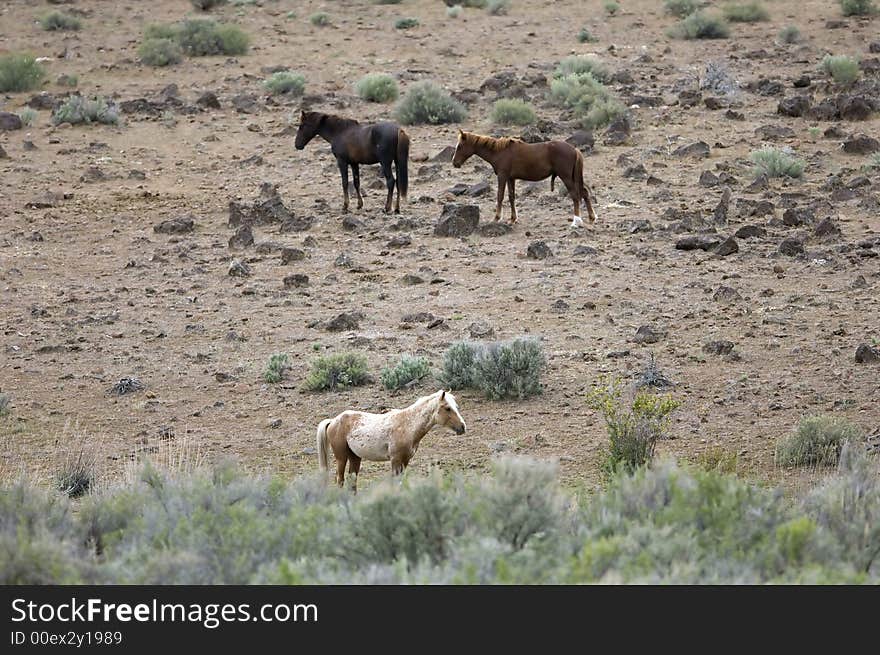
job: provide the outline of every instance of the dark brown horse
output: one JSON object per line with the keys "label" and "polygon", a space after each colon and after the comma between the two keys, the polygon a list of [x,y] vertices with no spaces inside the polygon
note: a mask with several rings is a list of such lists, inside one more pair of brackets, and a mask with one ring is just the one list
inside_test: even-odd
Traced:
{"label": "dark brown horse", "polygon": [[515,180],[539,181],[551,177],[551,191],[557,176],[563,182],[574,204],[572,227],[581,226],[580,201],[585,201],[590,221],[595,221],[596,216],[591,203],[589,191],[583,181],[583,157],[579,150],[562,141],[552,141],[530,144],[514,138],[495,138],[459,131],[459,138],[452,162],[453,166],[459,167],[474,154],[490,163],[498,178],[498,187],[495,220],[500,221],[505,187],[508,191],[511,210],[511,224],[517,221],[515,204]]}
{"label": "dark brown horse", "polygon": [[364,208],[360,187],[359,164],[380,164],[382,173],[386,180],[388,193],[384,210],[390,213],[395,182],[391,167],[393,161],[397,175],[396,185],[398,193],[394,210],[399,214],[401,197],[406,201],[408,185],[408,173],[409,137],[398,124],[390,122],[362,125],[354,120],[328,114],[302,111],[301,122],[295,140],[295,147],[300,151],[316,136],[320,136],[330,144],[340,170],[344,195],[343,211],[349,211],[348,166],[352,169],[353,182],[358,201],[358,209]]}

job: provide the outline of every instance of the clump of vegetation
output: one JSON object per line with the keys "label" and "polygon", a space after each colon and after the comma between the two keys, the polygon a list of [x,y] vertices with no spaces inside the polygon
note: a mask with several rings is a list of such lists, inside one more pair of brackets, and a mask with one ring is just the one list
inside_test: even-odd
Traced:
{"label": "clump of vegetation", "polygon": [[439,377],[442,384],[452,390],[471,388],[475,387],[475,372],[479,345],[467,342],[457,342],[448,348],[444,356],[443,367]]}
{"label": "clump of vegetation", "polygon": [[844,16],[863,16],[876,14],[878,10],[873,0],[840,0],[841,9]]}
{"label": "clump of vegetation", "polygon": [[864,170],[876,170],[880,169],[880,153],[875,153],[869,158],[868,162],[864,166]]}
{"label": "clump of vegetation", "polygon": [[486,8],[488,4],[488,0],[463,0],[460,4],[465,7],[472,8],[477,8],[481,9]]}
{"label": "clump of vegetation", "polygon": [[588,73],[597,80],[604,83],[609,81],[612,76],[611,72],[605,64],[596,57],[587,55],[573,55],[567,57],[560,61],[555,70],[554,75],[555,78],[561,78],[570,75],[580,75]]}
{"label": "clump of vegetation", "polygon": [[159,67],[173,65],[179,63],[183,58],[183,50],[179,43],[171,39],[165,38],[147,38],[140,46],[138,52],[140,58],[143,63],[150,66]]}
{"label": "clump of vegetation", "polygon": [[430,363],[425,357],[419,357],[403,356],[398,363],[393,366],[387,367],[382,370],[380,377],[383,387],[388,390],[395,390],[409,386],[427,376],[430,372]]}
{"label": "clump of vegetation", "polygon": [[820,66],[821,70],[830,75],[837,84],[847,85],[853,83],[860,77],[860,71],[858,62],[854,58],[844,55],[826,55],[823,59]]}
{"label": "clump of vegetation", "polygon": [[395,29],[399,29],[403,30],[410,29],[417,27],[420,25],[418,18],[408,17],[404,17],[396,20],[394,25]]}
{"label": "clump of vegetation", "polygon": [[447,17],[452,18],[458,18],[463,10],[461,5],[458,4],[447,7],[446,12]]}
{"label": "clump of vegetation", "polygon": [[304,383],[304,389],[311,391],[338,390],[369,383],[370,379],[366,357],[356,353],[343,353],[319,357],[312,362],[311,369]]}
{"label": "clump of vegetation", "polygon": [[536,118],[534,110],[530,104],[520,99],[499,99],[494,103],[491,116],[493,122],[497,124],[522,126],[534,123]]}
{"label": "clump of vegetation", "polygon": [[40,84],[45,76],[45,71],[33,56],[25,54],[9,54],[0,56],[0,92],[18,92],[31,90]]}
{"label": "clump of vegetation", "polygon": [[802,38],[800,30],[795,25],[787,25],[779,31],[778,39],[780,43],[788,44],[792,44],[800,42]]}
{"label": "clump of vegetation", "polygon": [[38,112],[31,108],[25,108],[19,113],[19,117],[22,122],[23,126],[31,126],[35,120],[38,116]]}
{"label": "clump of vegetation", "polygon": [[688,16],[668,30],[669,36],[686,40],[701,39],[715,39],[728,38],[730,31],[729,24],[721,17],[700,11],[696,11]]}
{"label": "clump of vegetation", "polygon": [[776,451],[776,459],[779,464],[785,466],[834,465],[839,461],[843,446],[849,442],[860,442],[863,436],[859,428],[842,417],[826,415],[804,417],[793,434],[779,442]]}
{"label": "clump of vegetation", "polygon": [[725,18],[731,22],[759,22],[769,20],[769,13],[766,8],[759,2],[753,0],[752,2],[737,4],[731,4],[724,6],[722,10]]}
{"label": "clump of vegetation", "polygon": [[265,372],[263,376],[265,382],[272,384],[280,383],[289,371],[291,367],[289,357],[285,352],[271,355]]}
{"label": "clump of vegetation", "polygon": [[697,10],[698,4],[696,0],[664,0],[664,12],[679,18],[684,18]]}
{"label": "clump of vegetation", "polygon": [[191,0],[192,5],[197,9],[203,11],[208,11],[215,7],[220,6],[226,4],[226,0]]}
{"label": "clump of vegetation", "polygon": [[509,0],[489,0],[487,4],[487,12],[491,15],[505,15],[508,13],[510,4]]}
{"label": "clump of vegetation", "polygon": [[118,106],[102,97],[87,98],[80,95],[72,95],[54,109],[52,117],[52,122],[57,125],[62,123],[77,124],[86,124],[97,123],[114,125],[119,123]]}
{"label": "clump of vegetation", "polygon": [[264,83],[268,90],[274,95],[286,94],[287,95],[298,96],[303,94],[305,89],[305,77],[301,74],[295,73],[288,71],[279,71],[272,74]]}
{"label": "clump of vegetation", "polygon": [[238,55],[245,54],[249,46],[249,36],[235,25],[223,24],[207,19],[188,19],[179,24],[173,25],[152,25],[147,27],[144,35],[145,41],[154,40],[168,40],[176,42],[187,56]]}
{"label": "clump of vegetation", "polygon": [[40,18],[39,22],[42,28],[47,31],[76,31],[80,30],[82,26],[82,22],[77,18],[61,12],[55,11]]}
{"label": "clump of vegetation", "polygon": [[724,62],[709,62],[706,66],[704,73],[700,81],[700,88],[706,90],[731,96],[736,94],[740,88]]}
{"label": "clump of vegetation", "polygon": [[330,25],[330,19],[329,15],[325,12],[319,12],[312,14],[309,18],[310,23],[315,26],[320,27],[324,27]]}
{"label": "clump of vegetation", "polygon": [[373,0],[375,4],[384,5],[399,4],[403,1],[401,0]]}
{"label": "clump of vegetation", "polygon": [[603,416],[609,438],[609,442],[602,468],[608,473],[631,472],[652,462],[657,441],[663,437],[669,422],[669,415],[681,404],[668,395],[656,395],[640,388],[630,400],[625,400],[623,382],[615,379],[604,379],[590,391],[588,398],[589,405]]}
{"label": "clump of vegetation", "polygon": [[593,43],[598,41],[598,38],[591,33],[588,28],[584,27],[578,32],[577,39],[579,43]]}
{"label": "clump of vegetation", "polygon": [[698,454],[696,465],[703,470],[714,472],[721,474],[736,474],[739,464],[739,457],[737,453],[720,447],[715,447]]}
{"label": "clump of vegetation", "polygon": [[11,399],[9,395],[5,393],[0,393],[0,417],[7,416],[10,412],[11,403]]}
{"label": "clump of vegetation", "polygon": [[121,396],[144,390],[146,387],[142,381],[135,377],[124,377],[121,378],[107,389],[107,394],[115,396]]}
{"label": "clump of vegetation", "polygon": [[550,92],[550,98],[559,104],[570,108],[586,128],[593,129],[606,125],[625,114],[625,108],[611,93],[605,86],[590,73],[586,72],[581,74],[575,73],[555,78],[551,81]]}
{"label": "clump of vegetation", "polygon": [[620,8],[619,3],[615,0],[606,0],[603,5],[605,12],[610,16],[614,16],[619,12]]}
{"label": "clump of vegetation", "polygon": [[786,151],[771,147],[766,147],[751,153],[750,158],[755,165],[754,176],[764,175],[769,178],[785,177],[800,178],[805,170],[805,163]]}
{"label": "clump of vegetation", "polygon": [[391,75],[380,73],[371,73],[360,79],[355,85],[355,89],[359,97],[369,102],[385,103],[397,100],[399,93],[398,85],[395,79]]}
{"label": "clump of vegetation", "polygon": [[428,81],[422,81],[413,85],[397,106],[396,111],[396,117],[402,123],[407,125],[422,124],[443,124],[460,122],[466,117],[467,113],[463,105],[452,97],[440,87]]}
{"label": "clump of vegetation", "polygon": [[88,452],[83,448],[76,450],[68,450],[56,476],[56,489],[70,498],[78,498],[87,493],[93,486],[96,470],[96,457],[93,451]]}
{"label": "clump of vegetation", "polygon": [[536,339],[521,337],[512,340],[487,344],[463,342],[454,343],[446,352],[440,378],[441,383],[451,389],[473,388],[480,391],[489,399],[496,400],[513,398],[522,399],[542,393],[540,376],[546,362],[540,342]]}

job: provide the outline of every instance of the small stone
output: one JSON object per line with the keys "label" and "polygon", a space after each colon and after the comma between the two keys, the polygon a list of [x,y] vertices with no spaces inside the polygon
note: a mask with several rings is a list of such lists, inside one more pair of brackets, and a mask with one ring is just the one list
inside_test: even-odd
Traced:
{"label": "small stone", "polygon": [[554,256],[549,246],[543,241],[536,241],[529,244],[526,255],[530,259],[542,260]]}
{"label": "small stone", "polygon": [[154,232],[158,234],[182,234],[192,232],[195,226],[194,217],[190,215],[166,220],[154,225]]}
{"label": "small stone", "polygon": [[786,238],[778,245],[778,253],[788,256],[793,257],[804,254],[805,250],[803,243],[798,238]]}
{"label": "small stone", "polygon": [[241,249],[246,248],[254,244],[254,239],[251,227],[247,223],[238,227],[234,234],[230,238],[228,244],[231,249]]}
{"label": "small stone", "polygon": [[305,251],[298,248],[285,247],[281,249],[281,264],[286,265],[295,262],[301,261],[305,259],[306,255]]}
{"label": "small stone", "polygon": [[329,331],[334,332],[350,330],[354,330],[358,328],[364,317],[363,313],[359,312],[343,312],[332,319],[327,323],[326,328]]}
{"label": "small stone", "polygon": [[235,277],[246,277],[250,275],[251,271],[250,266],[246,263],[237,259],[233,259],[230,264],[228,270],[228,275]]}
{"label": "small stone", "polygon": [[283,278],[283,286],[286,288],[301,288],[309,285],[309,276],[305,274],[297,273],[288,275]]}
{"label": "small stone", "polygon": [[715,254],[722,257],[738,252],[739,248],[736,239],[732,236],[730,236],[722,242],[718,246],[714,251]]}
{"label": "small stone", "polygon": [[855,355],[855,359],[856,363],[865,363],[872,364],[880,362],[880,351],[873,347],[867,344],[860,344],[857,348]]}
{"label": "small stone", "polygon": [[653,344],[658,342],[666,336],[666,332],[655,328],[649,325],[642,325],[637,329],[634,340],[637,343]]}
{"label": "small stone", "polygon": [[473,339],[493,339],[495,336],[495,330],[490,324],[484,321],[474,321],[468,327],[469,336]]}

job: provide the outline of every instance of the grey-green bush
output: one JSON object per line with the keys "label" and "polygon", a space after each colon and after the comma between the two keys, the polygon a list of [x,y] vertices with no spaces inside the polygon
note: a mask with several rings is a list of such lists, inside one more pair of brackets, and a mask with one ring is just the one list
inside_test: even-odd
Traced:
{"label": "grey-green bush", "polygon": [[0,393],[0,417],[6,416],[10,413],[11,401],[9,394],[4,393]]}
{"label": "grey-green bush", "polygon": [[730,33],[729,25],[724,19],[716,15],[700,11],[696,11],[688,16],[668,30],[668,35],[674,38],[689,40],[696,39],[716,39],[727,38]]}
{"label": "grey-green bush", "polygon": [[614,98],[609,90],[589,73],[568,75],[552,79],[550,89],[550,98],[556,103],[571,109],[584,126],[590,129],[598,128],[608,124],[617,118],[625,114],[625,108],[618,100]]}
{"label": "grey-green bush", "polygon": [[776,451],[776,459],[779,465],[787,466],[836,465],[845,444],[849,442],[855,443],[861,441],[863,437],[861,430],[845,418],[830,415],[809,416],[801,420],[795,432],[778,443]]}
{"label": "grey-green bush", "polygon": [[359,97],[369,102],[385,103],[395,101],[399,95],[398,85],[395,79],[390,75],[379,73],[371,73],[360,79],[355,85],[355,89]]}
{"label": "grey-green bush", "polygon": [[37,111],[31,108],[25,108],[18,114],[21,121],[23,125],[27,127],[31,126],[38,116],[39,115]]}
{"label": "grey-green bush", "polygon": [[879,11],[874,1],[875,0],[840,0],[841,10],[844,16],[854,16],[852,15],[863,16],[875,14]]}
{"label": "grey-green bush", "polygon": [[309,18],[310,23],[315,26],[322,27],[326,26],[330,24],[330,19],[329,15],[325,12],[319,12],[312,14]]}
{"label": "grey-green bush", "polygon": [[620,9],[619,3],[615,0],[606,0],[603,4],[603,8],[607,14],[612,16],[617,14]]}
{"label": "grey-green bush", "polygon": [[303,94],[305,89],[305,78],[302,74],[294,73],[287,71],[279,71],[272,74],[264,83],[268,90],[274,95],[284,95],[298,96]]}
{"label": "grey-green bush", "polygon": [[502,125],[515,125],[520,126],[529,125],[535,122],[536,118],[534,110],[530,104],[520,99],[509,99],[503,98],[496,101],[493,106],[491,114],[491,118],[494,123]]}
{"label": "grey-green bush", "polygon": [[338,390],[365,384],[370,381],[367,361],[364,356],[356,353],[342,353],[333,355],[317,357],[311,364],[311,369],[304,382],[304,389],[311,391]]}
{"label": "grey-green bush", "polygon": [[554,72],[554,78],[562,78],[573,74],[578,75],[589,73],[596,80],[603,83],[607,82],[612,78],[612,73],[605,64],[595,56],[587,55],[571,55],[560,61]]}
{"label": "grey-green bush", "polygon": [[9,54],[0,56],[0,92],[18,92],[31,90],[39,85],[45,77],[45,70],[31,55],[23,54]]}
{"label": "grey-green bush", "polygon": [[208,11],[213,8],[225,4],[227,0],[190,0],[193,7],[199,10],[204,11]]}
{"label": "grey-green bush", "polygon": [[285,352],[271,355],[263,376],[264,381],[271,384],[275,384],[281,382],[289,371],[291,367],[289,357]]}
{"label": "grey-green bush", "polygon": [[802,39],[800,30],[795,25],[787,25],[779,31],[778,39],[781,43],[790,44],[798,43]]}
{"label": "grey-green bush", "polygon": [[150,66],[159,67],[167,66],[179,63],[183,58],[183,51],[180,45],[174,40],[165,38],[147,38],[140,46],[138,52],[140,58],[143,63]]}
{"label": "grey-green bush", "polygon": [[755,22],[766,21],[770,18],[769,13],[764,5],[754,0],[747,3],[725,5],[722,10],[724,17],[731,22]]}
{"label": "grey-green bush", "polygon": [[428,81],[423,81],[415,84],[410,88],[396,107],[395,114],[398,121],[406,125],[428,124],[432,125],[461,122],[466,117],[467,113],[463,105],[452,97],[440,87]]}
{"label": "grey-green bush", "polygon": [[509,341],[492,343],[486,346],[480,351],[474,376],[474,386],[484,393],[490,400],[513,399],[524,399],[542,392],[540,377],[546,362],[541,344],[537,339],[520,337]]}
{"label": "grey-green bush", "polygon": [[234,25],[222,24],[206,19],[191,19],[185,21],[175,28],[176,39],[188,56],[237,55],[246,54],[249,44],[249,37],[241,29]]}
{"label": "grey-green bush", "polygon": [[456,390],[475,387],[475,380],[474,376],[479,349],[479,345],[468,342],[457,342],[448,348],[444,355],[443,366],[439,376],[440,381],[447,389]]}
{"label": "grey-green bush", "polygon": [[384,388],[388,390],[396,390],[410,385],[418,381],[427,376],[430,372],[430,363],[425,357],[419,357],[404,356],[393,366],[386,367],[381,371],[380,379]]}
{"label": "grey-green bush", "polygon": [[114,125],[119,122],[118,106],[102,97],[87,98],[80,95],[71,95],[53,110],[52,122],[57,125],[62,123],[77,124],[85,124],[98,123]]}
{"label": "grey-green bush", "polygon": [[698,2],[695,0],[664,0],[664,12],[679,18],[684,18],[698,9]]}
{"label": "grey-green bush", "polygon": [[751,153],[750,158],[755,165],[753,172],[755,176],[765,175],[769,178],[785,177],[800,178],[805,170],[805,163],[787,152],[773,147],[766,147]]}
{"label": "grey-green bush", "polygon": [[458,18],[462,11],[462,5],[454,5],[446,8],[446,13],[447,17],[452,18]]}
{"label": "grey-green bush", "polygon": [[510,6],[510,0],[488,0],[487,7],[487,12],[491,15],[505,15],[508,13]]}
{"label": "grey-green bush", "polygon": [[41,17],[39,21],[42,28],[47,31],[76,31],[80,30],[82,26],[82,22],[77,18],[61,12],[55,11]]}
{"label": "grey-green bush", "polygon": [[67,451],[56,475],[56,489],[71,498],[79,498],[88,492],[93,486],[96,474],[96,458],[94,452],[81,449]]}
{"label": "grey-green bush", "polygon": [[598,38],[591,33],[588,28],[584,27],[578,33],[577,38],[578,42],[583,43],[590,43],[597,42]]}
{"label": "grey-green bush", "polygon": [[823,59],[820,66],[821,70],[831,76],[836,83],[846,85],[853,83],[860,77],[861,73],[859,67],[858,61],[851,57],[844,55],[826,55]]}
{"label": "grey-green bush", "polygon": [[409,17],[404,17],[396,20],[394,24],[395,29],[405,30],[414,28],[419,26],[419,21],[417,18]]}

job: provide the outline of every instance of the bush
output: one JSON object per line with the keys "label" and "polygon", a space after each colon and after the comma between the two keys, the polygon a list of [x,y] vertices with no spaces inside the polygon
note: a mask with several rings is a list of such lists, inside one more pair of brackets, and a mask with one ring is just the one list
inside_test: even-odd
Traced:
{"label": "bush", "polygon": [[875,153],[871,155],[868,161],[864,166],[864,170],[875,170],[880,169],[880,153]]}
{"label": "bush", "polygon": [[664,0],[664,7],[665,13],[672,15],[679,18],[684,18],[697,10],[698,4],[696,0]]}
{"label": "bush", "polygon": [[40,84],[46,75],[43,67],[38,64],[33,56],[21,54],[0,55],[0,92],[18,92],[31,90]]}
{"label": "bush", "polygon": [[541,393],[540,373],[546,363],[540,341],[530,338],[517,338],[511,341],[493,343],[481,349],[478,359],[473,382],[475,387],[484,393],[490,400],[511,399],[522,399]]}
{"label": "bush", "polygon": [[662,438],[669,422],[668,417],[680,404],[669,396],[659,396],[643,390],[637,391],[631,401],[624,403],[624,390],[621,380],[604,379],[592,389],[588,397],[588,404],[602,415],[610,441],[603,464],[603,470],[611,474],[623,470],[629,474],[652,461],[657,441]]}
{"label": "bush", "polygon": [[319,357],[311,363],[311,370],[304,383],[304,389],[311,391],[336,390],[367,384],[370,380],[366,358],[362,355],[354,353],[345,353]]}
{"label": "bush", "polygon": [[54,109],[52,116],[53,123],[57,125],[62,123],[77,124],[85,124],[98,123],[116,125],[119,120],[118,108],[112,103],[101,97],[96,97],[89,99],[79,95],[72,95]]}
{"label": "bush", "polygon": [[731,22],[757,22],[769,20],[769,14],[767,10],[763,5],[756,1],[742,4],[732,4],[724,6],[722,10],[725,18]]}
{"label": "bush", "polygon": [[826,55],[823,59],[820,67],[822,71],[830,75],[837,84],[847,85],[857,80],[860,76],[860,71],[858,62],[851,57],[844,55]]}
{"label": "bush", "polygon": [[401,0],[373,0],[374,4],[384,5],[399,4],[403,1]]}
{"label": "bush", "polygon": [[593,35],[588,29],[589,28],[584,27],[578,32],[577,39],[579,43],[593,43],[598,41],[598,38]]}
{"label": "bush", "polygon": [[619,3],[615,0],[606,0],[603,5],[603,7],[606,13],[611,16],[615,15],[619,12],[620,8]]}
{"label": "bush", "polygon": [[505,15],[508,13],[510,4],[509,0],[489,0],[487,4],[487,12],[491,15]]}
{"label": "bush", "polygon": [[847,442],[861,442],[862,436],[860,429],[844,418],[827,415],[820,415],[803,418],[796,431],[777,445],[776,459],[779,464],[787,466],[834,465],[838,463],[842,449]]}
{"label": "bush", "polygon": [[39,22],[42,28],[47,31],[77,31],[81,29],[82,23],[78,18],[56,11],[48,14],[40,18]]}
{"label": "bush", "polygon": [[226,0],[191,0],[192,5],[197,9],[203,11],[208,11],[213,8],[221,5],[226,4]]}
{"label": "bush", "polygon": [[382,370],[380,377],[383,387],[388,390],[396,390],[411,384],[420,380],[430,373],[430,363],[425,357],[417,357],[403,356],[395,366],[391,367],[387,367]]}
{"label": "bush", "polygon": [[779,32],[778,39],[781,43],[788,44],[792,44],[800,42],[802,37],[800,31],[796,26],[788,25]]}
{"label": "bush", "polygon": [[395,113],[398,120],[405,125],[458,123],[463,120],[467,113],[463,105],[454,99],[441,88],[427,81],[422,81],[413,85],[397,106]]}
{"label": "bush", "polygon": [[410,17],[406,17],[397,19],[394,24],[395,29],[400,29],[402,30],[411,29],[419,26],[419,23],[418,19]]}
{"label": "bush", "polygon": [[310,23],[315,26],[322,27],[330,25],[330,18],[328,14],[324,12],[319,12],[312,14],[309,18]]}
{"label": "bush", "polygon": [[10,394],[0,393],[0,417],[6,416],[10,413],[11,401]]}
{"label": "bush", "polygon": [[305,88],[305,79],[303,75],[294,73],[287,71],[279,71],[271,75],[264,83],[268,90],[274,95],[284,94],[296,96],[303,95]]}
{"label": "bush", "polygon": [[734,95],[738,92],[739,87],[736,81],[730,73],[726,65],[722,62],[709,62],[706,66],[704,74],[700,82],[700,88],[704,90],[709,90],[718,93],[728,95]]}
{"label": "bush", "polygon": [[452,18],[458,18],[462,11],[462,5],[454,5],[447,7],[446,12],[447,17]]}
{"label": "bush", "polygon": [[281,382],[289,371],[291,367],[289,357],[286,353],[278,353],[270,356],[266,371],[264,373],[263,378],[267,383],[274,384]]}
{"label": "bush", "polygon": [[457,342],[448,348],[444,356],[443,368],[439,376],[440,381],[447,389],[456,390],[475,387],[474,376],[479,347],[475,344],[467,342]]}
{"label": "bush", "polygon": [[56,489],[70,498],[80,498],[93,487],[96,471],[96,455],[92,452],[87,452],[84,448],[77,451],[72,450],[66,451],[65,458],[56,476]]}
{"label": "bush", "polygon": [[25,108],[20,112],[19,116],[24,126],[31,126],[36,118],[38,117],[38,112],[31,108]]}
{"label": "bush", "polygon": [[241,29],[233,25],[219,24],[213,21],[204,19],[193,19],[182,22],[174,31],[176,39],[187,55],[192,56],[233,55],[245,54],[248,50],[249,38]]}
{"label": "bush", "polygon": [[183,51],[180,45],[176,41],[165,38],[149,38],[144,40],[139,48],[138,53],[142,62],[147,65],[157,67],[167,66],[179,63],[183,57]]}
{"label": "bush", "polygon": [[739,462],[737,453],[721,448],[712,448],[701,453],[697,458],[696,465],[703,470],[723,474],[735,474],[738,468]]}
{"label": "bush", "polygon": [[516,125],[520,126],[533,124],[536,118],[535,113],[531,105],[524,101],[517,99],[499,99],[494,103],[491,116],[493,122],[502,125]]}
{"label": "bush", "polygon": [[840,0],[841,9],[844,16],[851,16],[855,15],[862,16],[875,14],[878,10],[873,0]]}
{"label": "bush", "polygon": [[363,77],[356,83],[355,88],[358,95],[363,99],[369,102],[385,103],[394,101],[398,98],[399,94],[398,86],[396,80],[390,75],[379,73],[372,73]]}
{"label": "bush", "polygon": [[727,38],[730,32],[729,25],[723,18],[700,11],[696,11],[685,18],[668,31],[669,36],[686,40],[699,39],[716,39]]}
{"label": "bush", "polygon": [[585,127],[592,129],[604,126],[619,117],[625,114],[625,108],[619,101],[612,97],[610,91],[589,73],[573,74],[551,80],[550,97],[557,103],[570,108]]}
{"label": "bush", "polygon": [[770,147],[766,147],[757,151],[753,151],[750,156],[751,161],[755,164],[754,176],[765,175],[769,178],[784,177],[800,178],[805,168],[805,163],[785,151]]}
{"label": "bush", "polygon": [[593,56],[585,55],[574,55],[564,58],[557,66],[554,73],[554,78],[561,78],[570,75],[580,75],[590,73],[595,80],[605,83],[609,81],[612,77],[611,72],[599,59]]}

